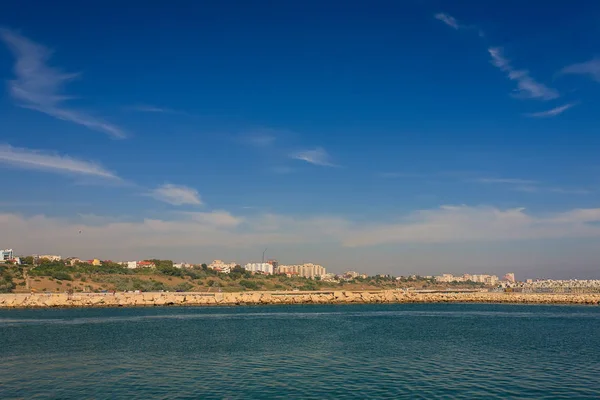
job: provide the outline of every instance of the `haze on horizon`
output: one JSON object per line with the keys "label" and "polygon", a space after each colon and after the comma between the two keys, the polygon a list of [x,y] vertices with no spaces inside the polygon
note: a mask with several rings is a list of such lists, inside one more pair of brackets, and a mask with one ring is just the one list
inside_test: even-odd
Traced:
{"label": "haze on horizon", "polygon": [[52,2],[24,0],[0,5],[0,79],[5,83],[0,99],[0,169],[3,187],[0,203],[0,248],[13,248],[17,254],[49,254],[118,260],[161,258],[198,263],[218,259],[240,262],[259,261],[263,252],[286,263],[315,262],[334,272],[357,270],[368,274],[516,273],[517,278],[600,278],[599,125],[596,108],[600,92],[600,49],[593,39],[599,32],[600,3],[584,2],[575,7],[565,1],[548,8],[544,2],[489,1],[479,4],[448,2],[242,2],[157,2],[145,9],[111,0],[92,5],[67,0]]}

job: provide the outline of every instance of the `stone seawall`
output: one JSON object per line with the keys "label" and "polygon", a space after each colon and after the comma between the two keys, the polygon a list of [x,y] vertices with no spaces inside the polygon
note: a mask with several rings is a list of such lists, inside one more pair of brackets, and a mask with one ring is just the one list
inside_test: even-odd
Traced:
{"label": "stone seawall", "polygon": [[514,303],[541,304],[581,304],[600,305],[600,294],[539,294],[478,292],[474,293],[420,293],[391,290],[379,291],[330,291],[308,292],[271,292],[207,293],[192,292],[188,293],[108,293],[44,294],[40,293],[30,294],[0,294],[0,308],[36,308],[59,307],[119,307],[142,306],[183,306],[285,304],[341,304],[364,303]]}

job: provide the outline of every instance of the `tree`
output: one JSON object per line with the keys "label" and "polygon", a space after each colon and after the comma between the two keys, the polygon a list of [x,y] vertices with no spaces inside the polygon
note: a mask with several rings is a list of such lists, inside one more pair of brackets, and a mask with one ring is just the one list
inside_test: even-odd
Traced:
{"label": "tree", "polygon": [[240,274],[245,272],[245,269],[239,265],[235,265],[231,272],[240,273]]}
{"label": "tree", "polygon": [[27,265],[33,265],[34,263],[34,261],[33,256],[26,256],[21,258],[21,263]]}
{"label": "tree", "polygon": [[203,263],[204,264],[201,264],[202,269],[205,271],[209,270],[208,269],[208,268],[207,264]]}
{"label": "tree", "polygon": [[4,267],[0,267],[0,293],[10,293],[16,286],[17,285],[13,282],[13,278],[11,274],[8,269],[9,268]]}

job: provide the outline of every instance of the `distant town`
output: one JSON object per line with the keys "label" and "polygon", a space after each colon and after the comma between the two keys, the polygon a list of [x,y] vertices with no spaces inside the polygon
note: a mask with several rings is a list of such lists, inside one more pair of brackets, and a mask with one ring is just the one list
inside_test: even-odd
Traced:
{"label": "distant town", "polygon": [[[312,263],[294,264],[280,264],[279,260],[269,259],[263,262],[252,262],[241,265],[235,262],[227,262],[220,260],[214,260],[209,264],[193,264],[182,262],[177,263],[168,260],[168,265],[180,270],[191,269],[203,269],[212,271],[216,274],[226,276],[235,271],[264,276],[273,275],[304,278],[321,282],[336,283],[361,279],[367,279],[369,275],[355,271],[347,271],[340,274],[328,273],[325,267],[319,264]],[[474,284],[480,287],[512,289],[523,291],[566,290],[579,288],[596,290],[600,288],[600,280],[581,280],[577,279],[561,280],[542,279],[518,281],[514,273],[508,272],[501,278],[495,275],[479,274],[465,274],[457,276],[450,274],[443,274],[439,276],[422,276],[416,275],[404,276],[376,275],[376,277],[394,281],[412,281],[423,280],[438,284],[458,285],[463,284]],[[151,271],[157,267],[156,261],[150,260],[118,261],[94,259],[82,259],[75,257],[64,257],[54,254],[46,254],[23,256],[17,256],[12,249],[0,250],[0,263],[11,265],[27,265],[33,267],[50,263],[73,267],[87,265],[98,267],[118,265],[129,270],[138,270]]]}

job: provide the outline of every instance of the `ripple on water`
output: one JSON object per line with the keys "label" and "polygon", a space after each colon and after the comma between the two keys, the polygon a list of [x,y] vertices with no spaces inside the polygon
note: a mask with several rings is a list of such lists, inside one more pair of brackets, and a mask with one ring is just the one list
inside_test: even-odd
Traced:
{"label": "ripple on water", "polygon": [[0,347],[3,353],[0,386],[3,398],[336,398],[342,399],[393,398],[543,398],[600,398],[600,334],[600,309],[592,307],[481,305],[388,305],[244,307],[232,308],[49,310],[0,310]]}

